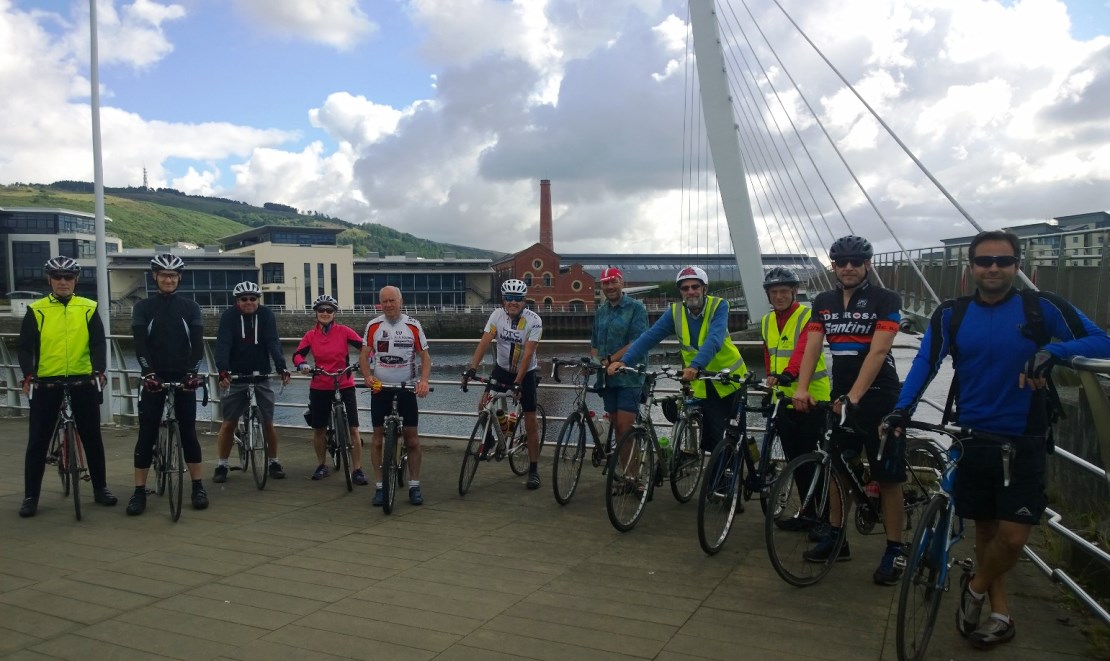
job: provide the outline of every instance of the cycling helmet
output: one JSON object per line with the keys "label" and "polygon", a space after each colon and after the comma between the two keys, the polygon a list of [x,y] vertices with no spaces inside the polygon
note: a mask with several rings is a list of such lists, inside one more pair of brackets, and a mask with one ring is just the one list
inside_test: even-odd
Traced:
{"label": "cycling helmet", "polygon": [[259,296],[262,294],[260,287],[255,283],[248,281],[237,283],[233,290],[233,296],[237,298],[245,294],[251,294]]}
{"label": "cycling helmet", "polygon": [[785,285],[794,287],[800,285],[800,281],[794,272],[783,267],[774,267],[767,272],[763,284],[764,289],[767,290],[774,286]]}
{"label": "cycling helmet", "polygon": [[178,257],[170,253],[162,253],[154,256],[150,262],[151,270],[155,273],[165,270],[174,271],[180,273],[185,267],[184,262]]}
{"label": "cycling helmet", "polygon": [[676,284],[680,283],[684,280],[691,279],[696,279],[701,281],[704,287],[707,287],[709,283],[707,273],[702,269],[695,266],[688,266],[679,271],[675,280]]}
{"label": "cycling helmet", "polygon": [[328,305],[334,308],[338,309],[338,300],[329,295],[325,294],[316,298],[312,303],[313,310],[323,305]]}
{"label": "cycling helmet", "polygon": [[71,258],[63,256],[57,256],[49,259],[44,266],[44,271],[47,275],[62,274],[70,274],[76,277],[80,276],[81,268],[77,261]]}
{"label": "cycling helmet", "polygon": [[852,258],[863,259],[870,259],[874,253],[871,244],[864,238],[853,235],[838,238],[829,249],[829,258],[834,261],[840,259]]}
{"label": "cycling helmet", "polygon": [[510,294],[526,295],[528,287],[524,281],[517,279],[509,279],[502,283],[501,288],[501,295]]}

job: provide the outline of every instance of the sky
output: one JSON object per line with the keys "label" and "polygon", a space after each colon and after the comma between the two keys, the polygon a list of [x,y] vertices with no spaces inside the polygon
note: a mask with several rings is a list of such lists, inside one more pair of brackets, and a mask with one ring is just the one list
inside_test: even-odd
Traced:
{"label": "sky", "polygon": [[[101,0],[97,1],[104,181],[108,187],[141,186],[145,167],[150,185],[256,203],[276,202],[357,222],[375,222],[433,240],[512,252],[538,241],[539,179],[551,179],[557,252],[715,252],[728,247],[714,195],[698,192],[689,164],[704,158],[687,33],[687,2],[674,0]],[[778,0],[781,6],[979,224],[991,228],[1110,208],[1110,0]],[[719,0],[721,15],[736,15],[767,70],[757,89],[771,104],[761,114],[795,127],[827,181],[802,173],[796,179],[833,192],[812,197],[814,239],[807,243],[770,209],[771,197],[753,202],[763,251],[820,250],[821,239],[851,232],[872,237],[879,249],[893,248],[893,235],[912,248],[973,232],[800,37],[772,0]],[[0,0],[0,184],[92,179],[88,0]],[[821,132],[827,132],[879,210],[870,209]],[[753,155],[748,163],[752,177],[791,169]],[[757,25],[775,50],[755,38]]]}

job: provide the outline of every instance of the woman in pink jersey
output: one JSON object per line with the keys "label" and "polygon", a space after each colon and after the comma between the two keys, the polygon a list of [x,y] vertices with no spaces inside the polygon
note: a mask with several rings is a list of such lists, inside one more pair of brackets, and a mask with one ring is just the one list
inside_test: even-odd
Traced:
{"label": "woman in pink jersey", "polygon": [[[316,318],[315,326],[305,334],[293,355],[293,365],[303,373],[312,370],[305,357],[311,352],[318,369],[336,373],[350,365],[349,355],[352,349],[358,354],[363,344],[362,337],[353,329],[335,322],[335,317],[338,307],[337,299],[328,295],[321,295],[312,303]],[[319,480],[330,474],[325,457],[325,434],[331,410],[334,385],[333,378],[317,374],[310,383],[309,402],[309,423],[313,430],[313,444],[319,465],[310,479]],[[353,472],[352,479],[358,485],[367,485],[368,481],[361,467],[361,444],[354,377],[347,375],[340,380],[340,393],[346,409],[352,444],[351,456]]]}

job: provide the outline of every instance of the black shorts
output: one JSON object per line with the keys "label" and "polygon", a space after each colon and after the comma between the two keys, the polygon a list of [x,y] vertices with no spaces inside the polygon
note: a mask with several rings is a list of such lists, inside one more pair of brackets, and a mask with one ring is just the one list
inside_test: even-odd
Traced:
{"label": "black shorts", "polygon": [[979,521],[1001,520],[1034,525],[1038,524],[1047,504],[1045,489],[1046,451],[1044,438],[1016,436],[1010,438],[1016,453],[1011,457],[1010,486],[1004,486],[1004,480],[1001,444],[985,441],[969,443],[964,449],[958,465],[954,491],[957,514],[963,518]]}
{"label": "black shorts", "polygon": [[[523,378],[520,388],[520,399],[523,412],[536,412],[536,398],[538,385],[537,370],[530,370]],[[491,373],[491,378],[498,382],[498,386],[494,389],[487,386],[487,390],[495,390],[499,392],[506,392],[515,381],[517,375],[495,365]]]}
{"label": "black shorts", "polygon": [[[376,428],[384,426],[384,418],[392,412],[393,393],[386,387],[380,392],[370,396],[372,426]],[[397,407],[402,419],[404,427],[416,427],[418,423],[418,407],[416,394],[408,389],[397,393]]]}
{"label": "black shorts", "polygon": [[884,417],[892,411],[897,401],[898,392],[889,393],[877,390],[869,390],[864,396],[857,407],[850,411],[845,424],[853,429],[854,434],[836,429],[832,434],[833,448],[841,452],[849,448],[861,453],[866,452],[872,479],[880,483],[902,483],[906,481],[905,462],[905,437],[894,439],[884,449],[882,462],[877,460],[880,440],[878,431]]}
{"label": "black shorts", "polygon": [[[310,426],[315,429],[326,429],[329,424],[333,395],[333,390],[327,390],[309,389],[309,412],[308,417]],[[349,427],[359,428],[358,410],[354,386],[347,388],[341,388],[340,394],[345,407]]]}

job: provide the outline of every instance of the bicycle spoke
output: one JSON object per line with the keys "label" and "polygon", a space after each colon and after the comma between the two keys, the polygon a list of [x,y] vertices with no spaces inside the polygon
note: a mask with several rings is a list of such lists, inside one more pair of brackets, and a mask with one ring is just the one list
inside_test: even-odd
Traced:
{"label": "bicycle spoke", "polygon": [[676,428],[670,474],[670,482],[672,493],[677,500],[682,503],[688,502],[695,492],[701,479],[704,457],[701,447],[702,426],[700,413],[692,413],[684,420],[680,420]]}
{"label": "bicycle spoke", "polygon": [[580,412],[575,412],[568,417],[559,432],[556,444],[552,473],[553,491],[556,501],[563,506],[569,502],[575,491],[579,481],[586,450],[586,425]]}
{"label": "bicycle spoke", "polygon": [[651,494],[654,484],[655,457],[650,438],[643,429],[633,428],[626,433],[618,443],[616,451],[611,455],[606,483],[606,506],[610,522],[618,531],[627,532],[635,526],[642,515],[645,504]]}
{"label": "bicycle spoke", "polygon": [[698,529],[699,543],[706,554],[715,554],[721,549],[730,531],[739,497],[740,486],[743,476],[743,462],[735,441],[726,438],[723,442],[719,443],[710,456],[700,495],[698,513]]}
{"label": "bicycle spoke", "polygon": [[[811,541],[809,533],[818,523],[827,520],[830,501],[828,495],[831,484],[841,485],[839,478],[821,453],[814,452],[801,456],[790,462],[771,490],[770,502],[775,504],[765,516],[765,541],[770,560],[777,573],[790,584],[800,586],[815,584],[830,571],[840,551],[845,535],[839,535],[825,561],[806,560],[802,555],[822,543]],[[842,498],[839,515],[841,521],[846,521],[847,508]]]}
{"label": "bicycle spoke", "polygon": [[926,507],[909,546],[906,550],[909,555],[902,579],[897,612],[897,645],[899,659],[914,660],[923,659],[934,627],[941,599],[946,587],[947,580],[949,528],[949,499],[939,495],[934,497]]}

